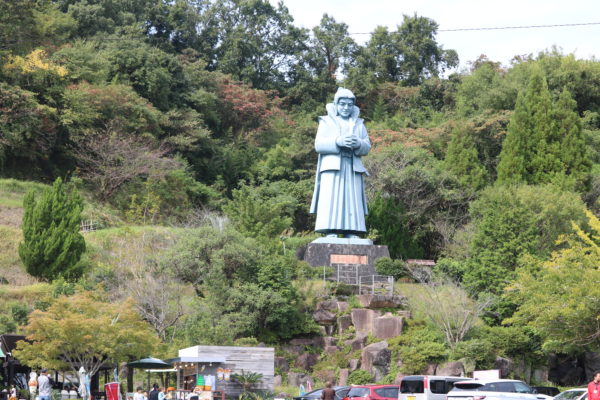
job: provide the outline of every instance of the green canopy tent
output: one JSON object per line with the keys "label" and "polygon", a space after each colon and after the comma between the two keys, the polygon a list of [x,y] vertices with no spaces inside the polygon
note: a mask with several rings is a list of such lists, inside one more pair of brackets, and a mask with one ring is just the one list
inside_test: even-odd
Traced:
{"label": "green canopy tent", "polygon": [[134,361],[128,363],[128,366],[139,369],[143,369],[147,370],[148,378],[148,387],[150,390],[150,370],[161,370],[172,369],[172,365],[162,360],[151,357],[146,358]]}

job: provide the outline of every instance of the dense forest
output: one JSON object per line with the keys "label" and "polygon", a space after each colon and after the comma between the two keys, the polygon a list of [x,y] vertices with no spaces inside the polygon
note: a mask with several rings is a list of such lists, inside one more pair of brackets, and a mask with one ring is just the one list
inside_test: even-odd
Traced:
{"label": "dense forest", "polygon": [[[489,368],[497,356],[523,360],[533,366],[546,366],[549,355],[576,357],[599,350],[600,270],[600,63],[549,49],[541,54],[516,56],[508,67],[482,56],[457,73],[459,54],[436,43],[437,22],[423,16],[405,15],[395,30],[378,26],[364,44],[357,44],[346,24],[326,14],[312,30],[297,27],[283,2],[275,5],[263,0],[0,0],[0,281],[0,332],[32,332],[66,297],[101,303],[110,300],[134,309],[156,337],[157,355],[195,344],[280,344],[289,339],[320,333],[311,315],[318,294],[332,294],[337,289],[319,282],[319,273],[295,258],[296,249],[314,239],[314,218],[308,213],[317,158],[313,145],[318,120],[339,85],[354,90],[374,148],[366,158],[369,238],[388,246],[393,259],[380,264],[383,271],[410,282],[403,259],[436,259],[435,276],[468,296],[469,305],[483,305],[478,321],[458,339],[449,340],[435,319],[415,311],[396,347],[406,373],[420,372],[427,361],[471,358],[478,368]],[[94,232],[79,234],[81,218],[94,224]],[[330,369],[337,361],[325,357],[315,368]],[[35,231],[41,220],[48,229]],[[383,380],[393,380],[398,369]]]}

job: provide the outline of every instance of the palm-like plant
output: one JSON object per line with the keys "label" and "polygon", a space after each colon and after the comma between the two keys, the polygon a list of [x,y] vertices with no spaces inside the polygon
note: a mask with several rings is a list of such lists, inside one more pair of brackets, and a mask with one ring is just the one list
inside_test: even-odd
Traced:
{"label": "palm-like plant", "polygon": [[256,384],[262,380],[264,374],[253,372],[247,372],[242,370],[240,374],[232,374],[231,377],[232,379],[242,385],[242,389],[243,391],[239,398],[240,400],[245,399],[252,398],[252,394],[250,393],[250,389]]}

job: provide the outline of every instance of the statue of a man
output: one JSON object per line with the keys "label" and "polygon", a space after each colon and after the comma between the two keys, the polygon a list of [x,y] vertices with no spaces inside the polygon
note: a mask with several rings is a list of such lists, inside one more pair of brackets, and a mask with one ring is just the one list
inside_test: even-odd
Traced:
{"label": "statue of a man", "polygon": [[327,104],[326,108],[328,115],[319,118],[319,125],[315,141],[315,149],[319,154],[314,192],[310,212],[316,215],[316,222],[315,231],[331,237],[337,237],[340,233],[346,238],[358,238],[360,233],[366,233],[365,216],[368,212],[363,180],[367,172],[361,160],[362,156],[367,155],[371,147],[370,141],[363,120],[359,118],[359,109],[355,104],[355,96],[349,89],[339,88],[335,95],[333,103]]}

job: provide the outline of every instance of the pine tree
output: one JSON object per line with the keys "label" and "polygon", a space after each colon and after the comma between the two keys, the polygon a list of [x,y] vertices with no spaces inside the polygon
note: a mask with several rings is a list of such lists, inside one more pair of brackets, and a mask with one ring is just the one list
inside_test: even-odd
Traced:
{"label": "pine tree", "polygon": [[446,153],[445,162],[446,168],[455,175],[456,175],[461,183],[475,191],[483,188],[486,184],[488,177],[487,171],[478,158],[478,153],[473,136],[473,134],[467,125],[461,125],[454,128],[451,139]]}
{"label": "pine tree", "polygon": [[588,183],[592,163],[591,162],[582,133],[581,119],[577,113],[577,103],[572,97],[571,93],[565,89],[561,94],[555,108],[555,117],[558,122],[558,131],[560,138],[560,146],[558,150],[563,166],[564,173],[572,178],[577,187],[585,187]]}
{"label": "pine tree", "polygon": [[74,188],[67,190],[59,177],[50,188],[46,189],[39,200],[36,200],[33,190],[26,194],[24,201],[24,212],[22,228],[24,240],[19,246],[19,255],[28,273],[43,280],[50,281],[61,276],[69,278],[76,278],[81,272],[78,263],[85,248],[85,242],[83,236],[79,233],[83,201]]}
{"label": "pine tree", "polygon": [[562,171],[562,164],[559,157],[557,144],[559,143],[558,125],[555,121],[551,97],[546,81],[540,69],[536,67],[532,74],[528,87],[525,92],[519,93],[514,112],[508,127],[508,134],[503,144],[498,167],[498,182],[503,184],[518,183],[538,184],[550,182],[556,175]]}

